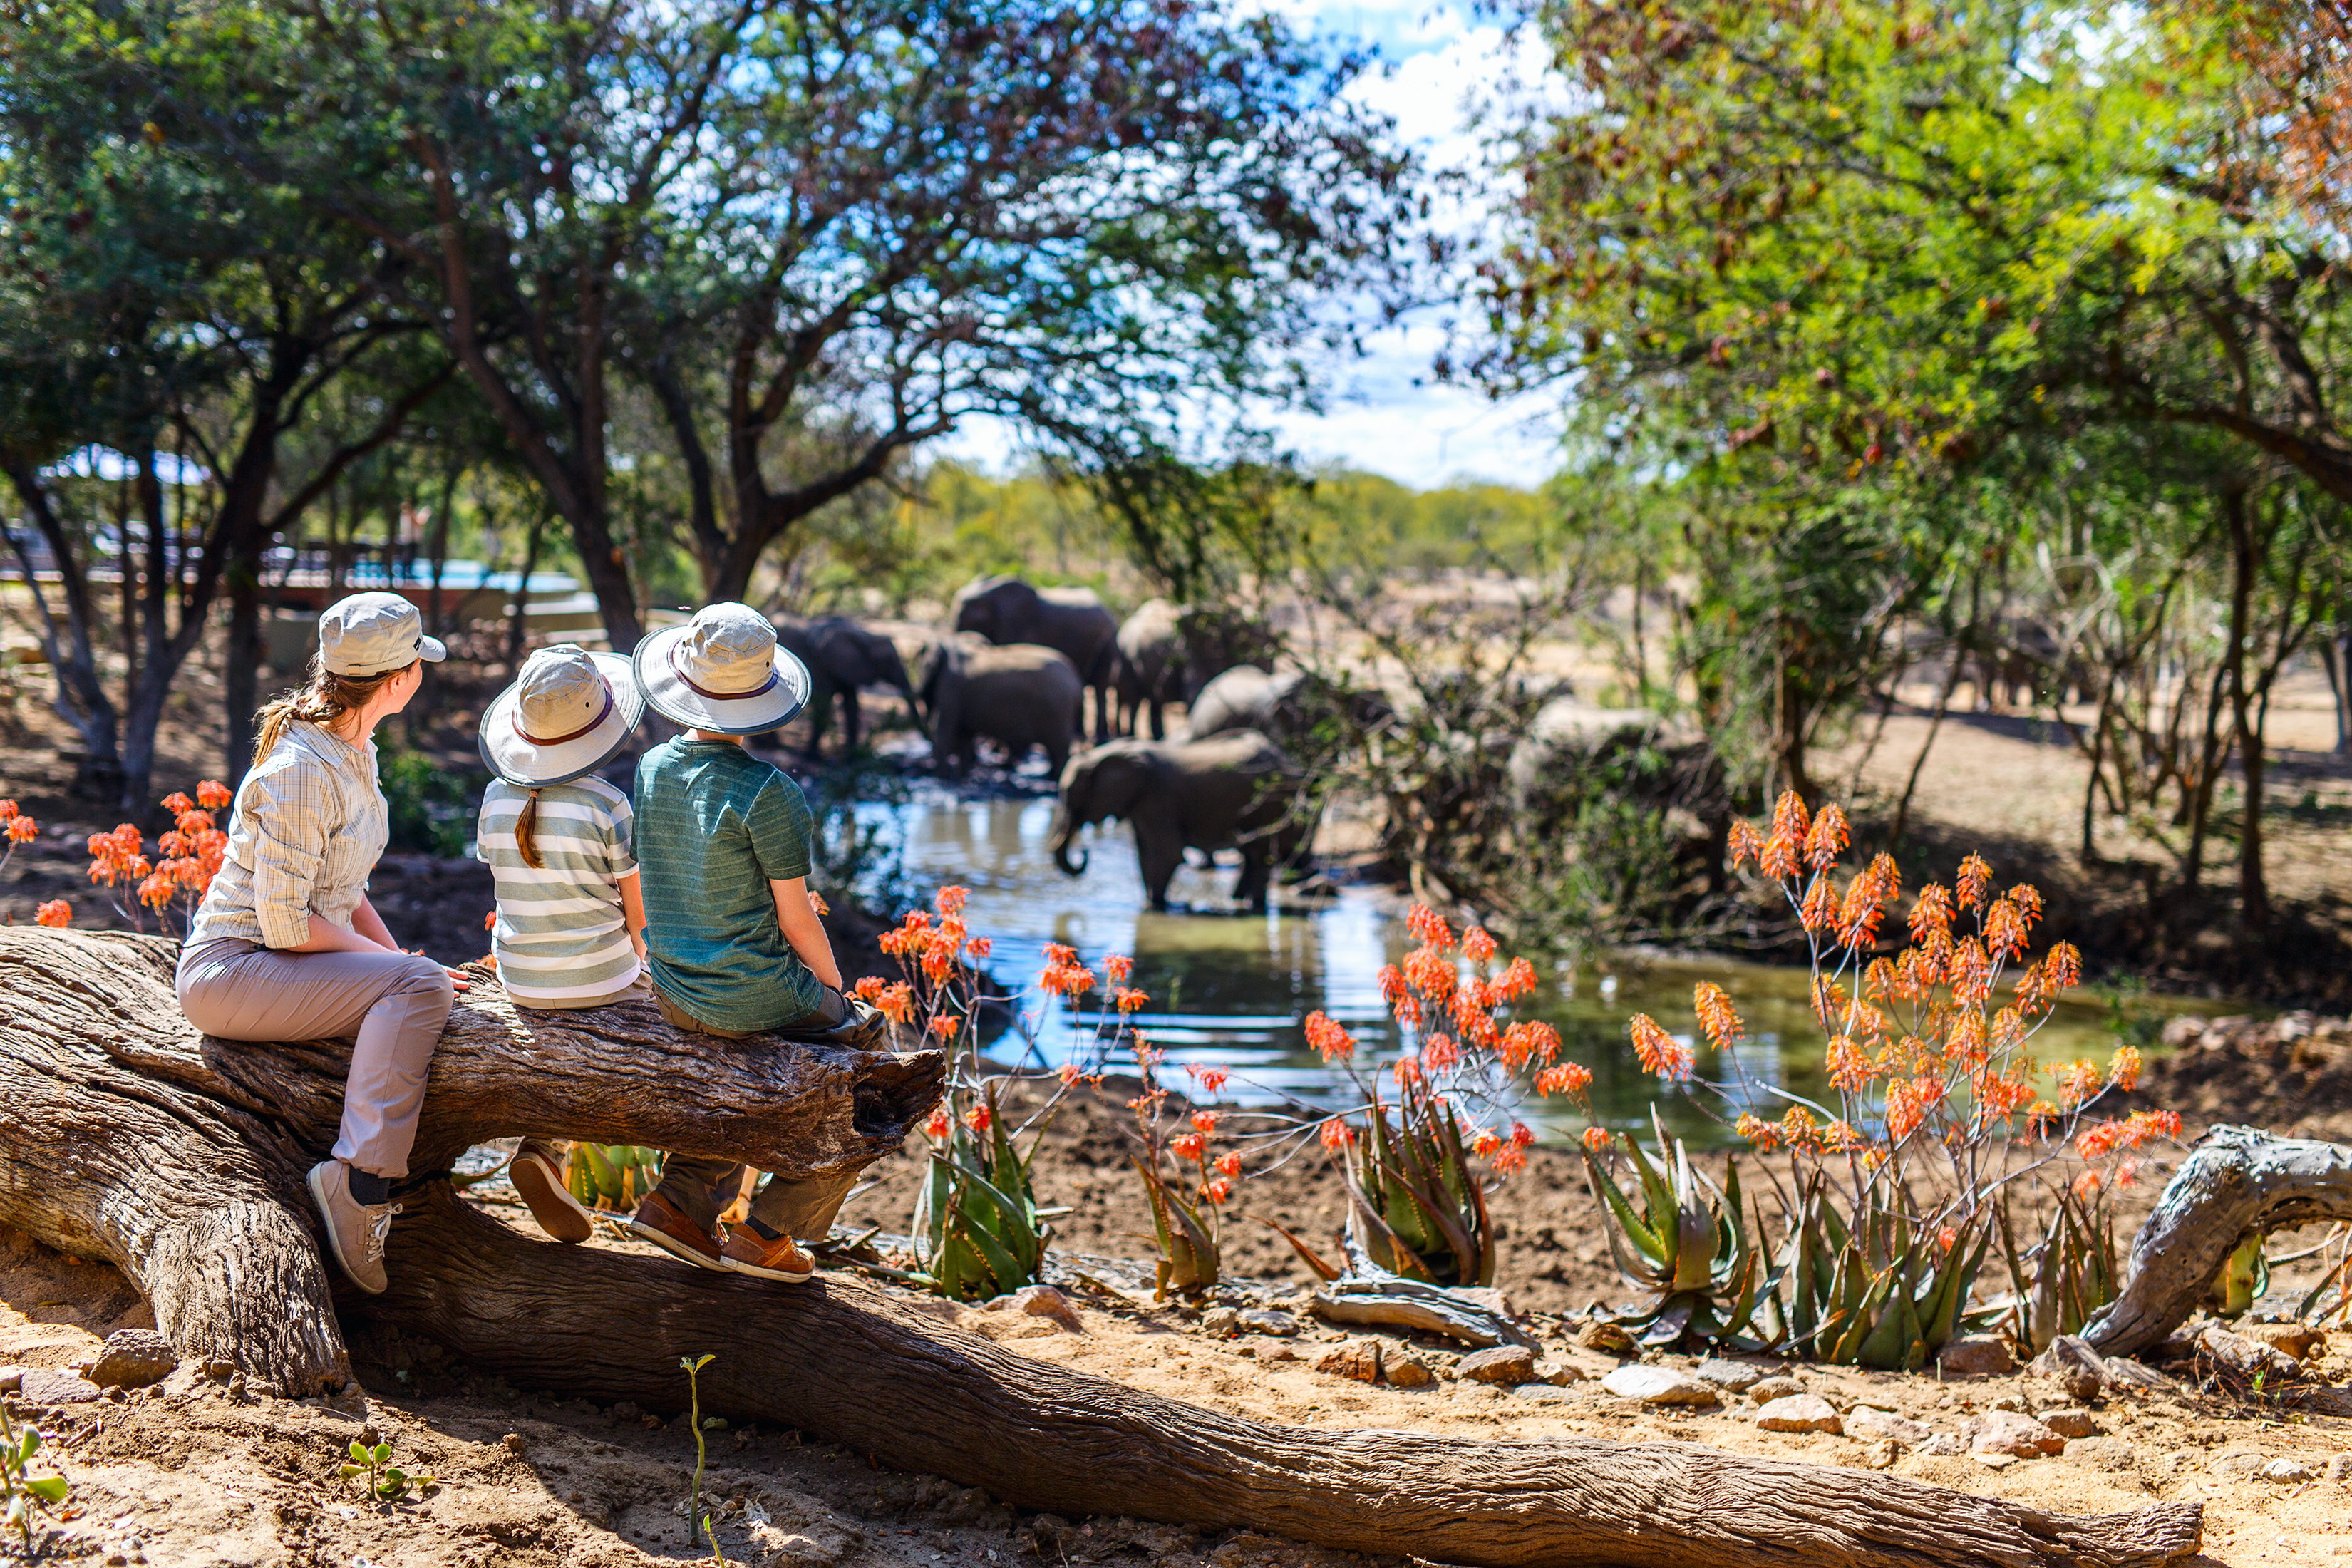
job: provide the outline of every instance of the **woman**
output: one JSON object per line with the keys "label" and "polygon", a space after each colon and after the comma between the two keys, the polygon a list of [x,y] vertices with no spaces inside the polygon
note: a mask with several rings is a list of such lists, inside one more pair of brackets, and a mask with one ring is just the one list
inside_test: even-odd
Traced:
{"label": "woman", "polygon": [[431,1058],[460,982],[436,963],[402,952],[366,897],[366,881],[387,841],[387,807],[378,782],[373,729],[406,706],[421,685],[423,663],[446,658],[443,644],[423,635],[417,608],[392,593],[346,596],[320,616],[320,646],[302,688],[262,709],[252,769],[237,793],[225,862],[196,916],[180,958],[176,988],[186,1017],[205,1033],[231,1040],[285,1041],[356,1035],[338,1141],[307,1179],[338,1265],[362,1290],[381,1294],[387,1283],[382,1255],[394,1213],[389,1186],[405,1173]]}

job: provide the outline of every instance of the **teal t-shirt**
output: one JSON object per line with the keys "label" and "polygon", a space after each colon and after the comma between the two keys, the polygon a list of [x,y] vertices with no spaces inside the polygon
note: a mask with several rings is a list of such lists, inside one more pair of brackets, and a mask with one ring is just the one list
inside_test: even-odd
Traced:
{"label": "teal t-shirt", "polygon": [[649,750],[641,760],[635,780],[635,846],[646,921],[645,934],[653,983],[680,1008],[709,1027],[746,1032],[784,1028],[820,1012],[823,984],[793,950],[781,930],[770,881],[807,876],[811,868],[812,816],[799,787],[788,775],[735,744],[679,736]]}

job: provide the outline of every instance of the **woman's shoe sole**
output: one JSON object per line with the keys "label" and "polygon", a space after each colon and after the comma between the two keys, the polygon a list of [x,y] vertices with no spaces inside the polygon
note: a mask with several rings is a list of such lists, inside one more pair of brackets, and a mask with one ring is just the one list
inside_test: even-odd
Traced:
{"label": "woman's shoe sole", "polygon": [[675,1258],[697,1267],[716,1271],[727,1271],[728,1266],[722,1258],[704,1256],[694,1251],[659,1229],[641,1224],[633,1219],[627,1226],[633,1235],[656,1246]]}
{"label": "woman's shoe sole", "polygon": [[509,1166],[509,1177],[542,1231],[560,1243],[573,1244],[584,1242],[593,1236],[593,1222],[588,1210],[563,1186],[560,1179],[538,1158],[519,1157]]}

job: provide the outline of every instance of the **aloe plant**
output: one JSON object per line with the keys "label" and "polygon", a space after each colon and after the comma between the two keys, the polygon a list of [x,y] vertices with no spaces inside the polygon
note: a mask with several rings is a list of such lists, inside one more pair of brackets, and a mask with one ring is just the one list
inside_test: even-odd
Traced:
{"label": "aloe plant", "polygon": [[1139,1159],[1133,1162],[1143,1181],[1152,1214],[1159,1253],[1156,1299],[1164,1299],[1171,1290],[1190,1295],[1215,1286],[1221,1276],[1221,1254],[1213,1226],[1196,1206],[1185,1201],[1151,1165]]}
{"label": "aloe plant", "polygon": [[932,1149],[927,1178],[919,1191],[914,1220],[922,1278],[941,1294],[961,1300],[987,1300],[1037,1282],[1051,1226],[1040,1215],[1032,1184],[1031,1165],[1007,1131],[992,1087],[983,1101],[987,1113],[982,1130],[950,1118],[944,1146]]}
{"label": "aloe plant", "polygon": [[2021,1250],[2007,1197],[1997,1212],[2014,1294],[2006,1304],[2006,1323],[2017,1342],[2038,1353],[2058,1335],[2076,1333],[2116,1297],[2121,1288],[2121,1268],[2107,1194],[2103,1187],[2086,1201],[2063,1189],[2058,1194],[2056,1209],[2038,1246]]}
{"label": "aloe plant", "polygon": [[583,1205],[618,1211],[632,1209],[659,1183],[663,1156],[662,1152],[644,1146],[596,1144],[577,1141],[572,1145],[566,1176],[572,1193]]}
{"label": "aloe plant", "polygon": [[1618,1135],[1637,1175],[1642,1202],[1638,1210],[1588,1145],[1584,1154],[1589,1184],[1604,1215],[1603,1231],[1621,1278],[1650,1292],[1648,1302],[1617,1320],[1648,1346],[1664,1346],[1685,1341],[1699,1345],[1727,1342],[1749,1335],[1762,1298],[1761,1249],[1744,1212],[1736,1164],[1727,1161],[1726,1183],[1719,1188],[1691,1165],[1682,1142],[1669,1139],[1653,1111],[1659,1159],[1654,1163],[1630,1134]]}
{"label": "aloe plant", "polygon": [[1816,1171],[1801,1185],[1798,1215],[1771,1279],[1766,1321],[1791,1352],[1815,1360],[1888,1370],[1916,1370],[1958,1332],[1973,1284],[1990,1241],[1990,1226],[1978,1221],[1955,1226],[1950,1238],[1897,1209],[1874,1192],[1853,1221],[1840,1214],[1822,1174]]}
{"label": "aloe plant", "polygon": [[1496,1242],[1480,1186],[1452,1106],[1419,1079],[1404,1083],[1394,1126],[1384,1106],[1375,1102],[1347,1168],[1350,1198],[1349,1232],[1378,1265],[1404,1277],[1443,1286],[1490,1286],[1496,1263]]}

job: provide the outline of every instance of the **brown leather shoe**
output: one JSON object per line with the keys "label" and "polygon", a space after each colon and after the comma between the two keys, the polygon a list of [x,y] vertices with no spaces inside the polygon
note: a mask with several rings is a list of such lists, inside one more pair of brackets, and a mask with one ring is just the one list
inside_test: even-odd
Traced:
{"label": "brown leather shoe", "polygon": [[594,1232],[590,1212],[572,1194],[563,1178],[562,1157],[554,1147],[535,1140],[526,1140],[509,1166],[508,1176],[542,1231],[559,1242],[576,1244],[588,1240]]}
{"label": "brown leather shoe", "polygon": [[748,1222],[731,1227],[721,1249],[722,1266],[738,1273],[786,1283],[801,1283],[810,1279],[814,1270],[814,1263],[788,1235],[771,1242],[764,1239]]}
{"label": "brown leather shoe", "polygon": [[722,1270],[730,1266],[720,1257],[720,1238],[703,1230],[657,1191],[647,1195],[630,1222],[630,1232],[685,1261],[705,1268]]}

